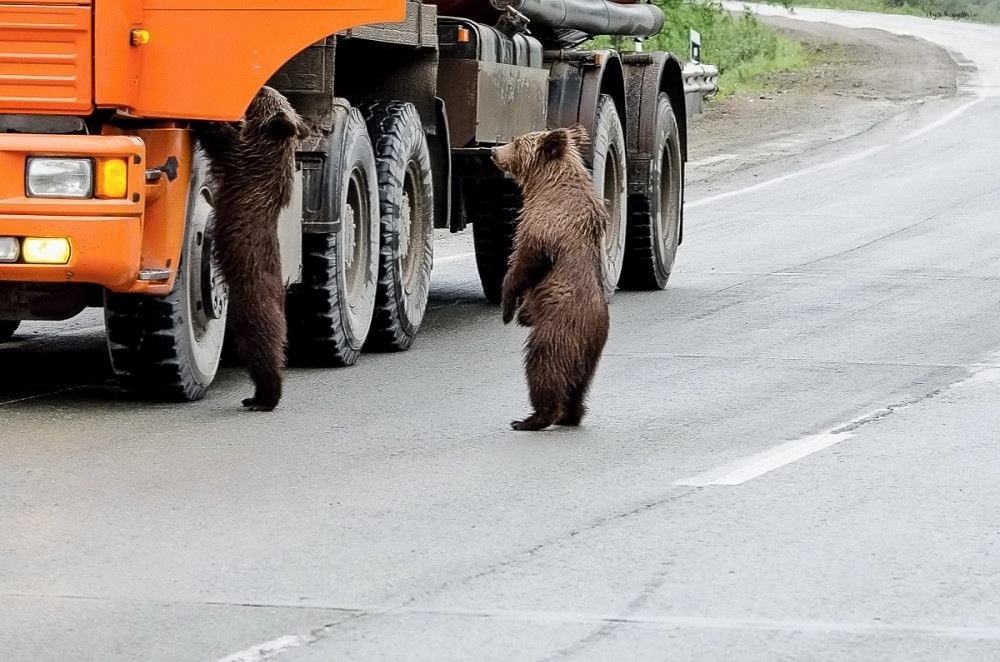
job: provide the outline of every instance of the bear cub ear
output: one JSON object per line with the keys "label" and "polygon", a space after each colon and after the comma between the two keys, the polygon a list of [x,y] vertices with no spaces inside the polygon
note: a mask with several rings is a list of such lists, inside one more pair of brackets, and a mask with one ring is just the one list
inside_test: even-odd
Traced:
{"label": "bear cub ear", "polygon": [[551,131],[544,136],[541,143],[540,148],[541,153],[549,160],[556,160],[562,158],[566,153],[570,145],[570,137],[567,129],[557,129]]}
{"label": "bear cub ear", "polygon": [[295,137],[301,140],[309,136],[309,132],[308,128],[302,120],[297,117],[293,117],[285,112],[279,112],[268,122],[267,127],[268,133],[274,138],[283,140]]}

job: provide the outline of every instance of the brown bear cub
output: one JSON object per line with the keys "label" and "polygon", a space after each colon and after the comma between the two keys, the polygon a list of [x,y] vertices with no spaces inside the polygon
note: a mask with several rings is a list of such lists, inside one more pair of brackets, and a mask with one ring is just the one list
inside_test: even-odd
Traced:
{"label": "brown bear cub", "polygon": [[534,413],[524,420],[511,423],[514,430],[537,431],[553,425],[579,426],[585,414],[585,399],[609,334],[609,314],[603,288],[601,249],[608,217],[604,202],[595,194],[591,177],[581,158],[580,147],[587,138],[585,129],[579,127],[527,134],[493,150],[493,162],[516,179],[522,189],[523,205],[516,234],[514,249],[502,287],[502,312],[504,324],[510,323],[517,312],[519,324],[532,328],[525,349],[525,369]]}
{"label": "brown bear cub", "polygon": [[255,385],[255,395],[243,401],[244,407],[254,411],[272,411],[280,401],[287,337],[287,325],[284,311],[285,297],[277,228],[280,211],[290,203],[294,184],[295,153],[299,141],[308,135],[307,127],[285,97],[275,90],[265,87],[254,97],[241,123],[206,123],[198,127],[197,134],[208,160],[215,216],[213,239],[214,256],[229,289],[229,328],[235,341],[238,355],[246,362]]}

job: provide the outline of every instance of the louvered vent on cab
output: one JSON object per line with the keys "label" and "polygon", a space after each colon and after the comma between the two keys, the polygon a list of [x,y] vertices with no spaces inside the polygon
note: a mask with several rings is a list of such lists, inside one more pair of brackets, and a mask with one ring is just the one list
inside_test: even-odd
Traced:
{"label": "louvered vent on cab", "polygon": [[32,4],[0,3],[0,113],[88,114],[92,107],[92,61],[91,8],[86,1],[71,5],[42,0],[36,0]]}

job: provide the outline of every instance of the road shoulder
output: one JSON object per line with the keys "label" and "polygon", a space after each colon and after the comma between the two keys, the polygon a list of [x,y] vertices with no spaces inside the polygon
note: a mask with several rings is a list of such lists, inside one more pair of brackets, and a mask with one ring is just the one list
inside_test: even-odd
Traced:
{"label": "road shoulder", "polygon": [[710,103],[704,115],[692,122],[688,172],[689,200],[724,189],[736,175],[747,175],[752,171],[768,171],[781,162],[859,136],[902,115],[914,113],[930,101],[955,97],[963,68],[945,49],[920,39],[875,30],[846,28],[826,23],[809,23],[781,17],[760,17],[787,36],[805,44],[813,65],[804,69],[779,73],[765,79],[760,90]]}

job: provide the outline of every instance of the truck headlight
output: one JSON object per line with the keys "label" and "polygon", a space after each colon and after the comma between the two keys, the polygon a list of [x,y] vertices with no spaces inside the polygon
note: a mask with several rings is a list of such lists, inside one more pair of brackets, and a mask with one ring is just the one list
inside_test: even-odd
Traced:
{"label": "truck headlight", "polygon": [[0,263],[12,263],[17,261],[20,253],[20,243],[18,239],[14,237],[0,237]]}
{"label": "truck headlight", "polygon": [[91,158],[66,158],[32,157],[27,160],[26,173],[26,192],[29,197],[43,198],[86,199],[93,197],[94,187],[94,166]]}
{"label": "truck headlight", "polygon": [[29,264],[45,264],[60,265],[68,263],[71,255],[71,246],[68,238],[50,238],[28,237],[23,240],[23,260]]}

